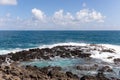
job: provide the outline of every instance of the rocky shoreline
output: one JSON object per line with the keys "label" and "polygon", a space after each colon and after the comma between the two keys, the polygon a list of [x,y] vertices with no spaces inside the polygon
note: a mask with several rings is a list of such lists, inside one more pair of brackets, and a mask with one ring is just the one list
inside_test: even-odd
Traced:
{"label": "rocky shoreline", "polygon": [[[89,44],[91,45],[83,46],[75,46],[69,45],[61,46],[57,46],[50,48],[44,48],[38,49],[40,48],[26,50],[14,53],[9,53],[5,55],[0,55],[0,62],[1,66],[0,67],[0,80],[120,80],[120,79],[113,77],[109,77],[109,78],[104,75],[104,72],[113,72],[112,68],[111,67],[106,65],[107,63],[101,68],[99,68],[102,64],[100,65],[93,62],[90,62],[94,65],[90,66],[85,66],[77,64],[79,65],[74,66],[75,69],[80,71],[84,70],[87,71],[93,70],[97,70],[95,75],[82,75],[80,76],[70,71],[65,71],[59,66],[52,66],[40,67],[28,65],[22,65],[20,64],[21,62],[39,60],[50,60],[55,57],[58,56],[61,58],[75,58],[73,59],[79,58],[84,59],[89,61],[92,59],[91,54],[92,56],[92,51],[99,51],[99,54],[102,54],[102,52],[108,52],[112,54],[114,54],[116,53],[114,49],[108,48],[103,47],[105,46],[94,45],[96,44]],[[120,63],[120,59],[119,58],[115,58],[114,60],[113,58],[114,64],[118,64]],[[105,63],[104,60],[103,63]]]}
{"label": "rocky shoreline", "polygon": [[8,66],[0,66],[0,80],[109,80],[109,79],[105,77],[101,71],[95,76],[84,75],[84,76],[80,78],[75,74],[71,73],[73,72],[66,71],[68,72],[63,72],[61,69],[61,67],[50,67],[50,66],[42,68],[39,68],[35,66],[22,66],[10,65]]}

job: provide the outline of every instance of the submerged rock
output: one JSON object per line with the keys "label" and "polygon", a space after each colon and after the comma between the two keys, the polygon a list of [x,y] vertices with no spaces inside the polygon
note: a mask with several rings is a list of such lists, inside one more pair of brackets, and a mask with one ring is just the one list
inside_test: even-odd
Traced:
{"label": "submerged rock", "polygon": [[97,70],[98,66],[99,65],[79,65],[75,67],[77,68],[75,69],[80,70]]}
{"label": "submerged rock", "polygon": [[81,80],[97,80],[97,78],[93,76],[84,76],[79,79]]}
{"label": "submerged rock", "polygon": [[97,75],[96,76],[86,75],[80,78],[80,80],[112,80],[107,78],[106,78],[103,73],[102,71],[99,71]]}

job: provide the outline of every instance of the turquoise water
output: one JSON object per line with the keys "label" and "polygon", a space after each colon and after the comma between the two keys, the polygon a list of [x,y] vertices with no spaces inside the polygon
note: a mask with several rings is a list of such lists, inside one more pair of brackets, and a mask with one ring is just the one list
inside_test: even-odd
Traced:
{"label": "turquoise water", "polygon": [[76,59],[62,58],[55,58],[52,60],[43,60],[39,61],[39,60],[31,62],[24,62],[21,64],[26,65],[35,65],[39,67],[52,66],[58,66],[63,67],[74,66],[79,64],[83,64],[86,62],[84,60],[79,58],[80,59]]}

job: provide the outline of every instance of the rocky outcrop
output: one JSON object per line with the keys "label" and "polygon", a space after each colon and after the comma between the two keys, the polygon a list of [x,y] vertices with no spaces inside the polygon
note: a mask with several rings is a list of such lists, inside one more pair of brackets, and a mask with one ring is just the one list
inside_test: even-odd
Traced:
{"label": "rocky outcrop", "polygon": [[[102,77],[95,76],[91,76],[87,75],[88,76],[84,76],[79,80],[112,80],[107,78],[106,78],[102,76]],[[115,78],[115,80],[116,80],[116,79]]]}
{"label": "rocky outcrop", "polygon": [[74,46],[68,45],[70,46],[58,46],[51,48],[46,48],[38,49],[40,48],[32,49],[27,50],[29,51],[24,50],[19,52],[14,53],[10,53],[6,55],[0,55],[0,63],[4,62],[7,56],[7,58],[9,58],[14,61],[29,61],[33,59],[42,59],[47,60],[51,58],[52,57],[59,56],[63,58],[69,58],[73,57],[78,58],[87,58],[91,56],[91,51],[97,50],[101,52],[99,53],[106,52],[115,53],[115,50],[113,49],[105,48],[102,46],[93,45],[85,46]]}
{"label": "rocky outcrop", "polygon": [[109,79],[105,77],[102,70],[99,70],[97,75],[95,76],[85,75],[81,77],[79,77],[75,74],[73,74],[72,72],[66,71],[68,72],[62,71],[62,68],[60,67],[49,67],[51,66],[41,68],[34,66],[28,66],[30,65],[24,66],[20,66],[20,65],[18,66],[14,65],[4,66],[6,65],[2,66],[4,65],[0,66],[0,80],[111,80],[113,79],[118,80],[120,79],[113,78],[109,78]]}
{"label": "rocky outcrop", "polygon": [[99,66],[96,64],[92,65],[88,64],[89,65],[77,65],[75,68],[78,70],[88,70],[86,71],[91,70],[97,70]]}
{"label": "rocky outcrop", "polygon": [[50,67],[39,68],[35,66],[36,67],[28,66],[24,67],[18,66],[20,67],[16,66],[13,66],[14,65],[10,66],[1,66],[0,69],[0,80],[79,80],[79,77],[76,75],[70,72],[66,72],[66,73],[60,70],[62,69],[59,67],[52,67],[48,66]]}
{"label": "rocky outcrop", "polygon": [[113,60],[115,64],[116,64],[120,63],[120,58],[116,58]]}
{"label": "rocky outcrop", "polygon": [[110,78],[106,78],[103,73],[104,72],[98,71],[98,74],[96,76],[86,75],[80,78],[80,80],[118,80],[120,79],[116,79],[114,78],[115,79]]}
{"label": "rocky outcrop", "polygon": [[[82,49],[81,51],[82,47],[81,46],[75,47],[77,46],[55,46],[57,47],[49,48],[38,49],[40,48],[33,49],[29,49],[27,52],[26,50],[14,53],[10,53],[6,55],[0,55],[0,63],[4,62],[7,56],[7,58],[9,58],[14,61],[21,61],[19,62],[24,61],[29,61],[33,59],[41,59],[48,60],[52,57],[59,56],[63,58],[65,58],[78,57],[83,58],[90,57],[91,54],[89,53],[85,53]],[[75,49],[72,49],[73,48]]]}

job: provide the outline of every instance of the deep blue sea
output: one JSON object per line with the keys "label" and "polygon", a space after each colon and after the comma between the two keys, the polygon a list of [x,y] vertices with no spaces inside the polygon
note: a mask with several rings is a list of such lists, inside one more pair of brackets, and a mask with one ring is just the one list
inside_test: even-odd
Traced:
{"label": "deep blue sea", "polygon": [[120,45],[120,31],[0,31],[0,50],[1,54],[6,52],[6,50],[23,49],[33,48],[36,47],[44,45],[50,45],[60,43],[67,43],[71,42],[76,43],[88,43],[101,44],[105,44]]}

